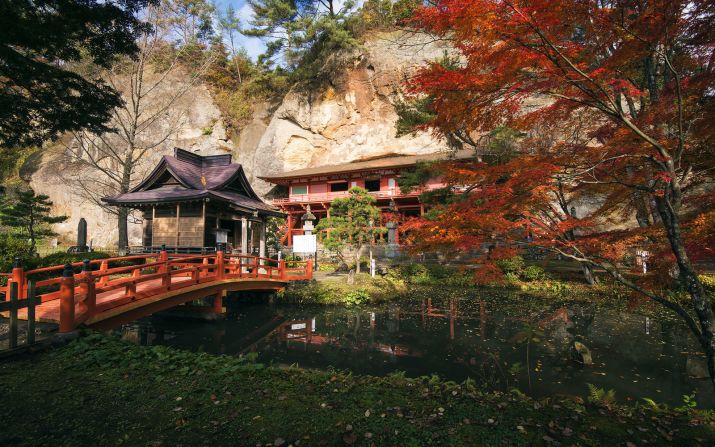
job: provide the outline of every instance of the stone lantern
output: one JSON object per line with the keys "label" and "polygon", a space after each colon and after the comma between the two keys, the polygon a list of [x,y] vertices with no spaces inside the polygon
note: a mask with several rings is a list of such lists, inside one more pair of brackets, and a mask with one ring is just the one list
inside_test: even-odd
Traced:
{"label": "stone lantern", "polygon": [[303,229],[305,235],[312,235],[314,228],[314,223],[317,219],[315,215],[311,212],[310,205],[308,205],[305,214],[300,218],[303,223]]}
{"label": "stone lantern", "polygon": [[[310,205],[307,205],[306,212],[301,216],[301,220],[303,224],[304,235],[308,236],[317,237],[313,234],[314,228],[314,223],[317,219],[315,215],[311,212]],[[317,269],[318,267],[318,263],[317,240],[315,245],[314,262],[314,268]]]}
{"label": "stone lantern", "polygon": [[[387,239],[388,245],[387,256],[392,257],[396,256],[397,234],[397,230],[398,226],[397,222],[392,220],[386,223],[386,227],[388,231]],[[388,212],[393,215],[397,210],[396,204],[392,198],[389,203]]]}

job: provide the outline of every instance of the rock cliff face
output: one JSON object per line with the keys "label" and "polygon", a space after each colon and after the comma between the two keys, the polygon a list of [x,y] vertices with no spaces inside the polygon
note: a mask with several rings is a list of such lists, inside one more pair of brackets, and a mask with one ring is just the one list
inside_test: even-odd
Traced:
{"label": "rock cliff face", "polygon": [[[397,138],[395,128],[397,117],[392,102],[401,95],[401,87],[406,77],[417,65],[441,56],[443,48],[420,37],[405,38],[396,34],[382,34],[369,41],[348,60],[346,69],[337,74],[324,89],[309,92],[295,91],[288,94],[274,113],[270,122],[256,147],[252,163],[246,163],[255,177],[308,167],[349,162],[389,154],[412,154],[433,153],[445,149],[444,143],[425,133]],[[272,186],[256,179],[253,184],[259,193],[265,194]]]}
{"label": "rock cliff face", "polygon": [[[444,143],[425,133],[397,138],[395,134],[396,113],[391,103],[401,95],[401,86],[407,75],[417,66],[442,54],[444,48],[420,36],[407,38],[394,34],[382,34],[374,37],[348,57],[345,69],[335,74],[323,89],[307,92],[297,90],[289,93],[276,108],[263,104],[255,105],[254,119],[241,131],[240,137],[229,140],[221,123],[220,113],[205,86],[193,86],[174,107],[182,110],[182,123],[173,134],[146,158],[135,177],[135,183],[151,169],[162,155],[170,153],[175,146],[203,154],[232,152],[235,161],[242,163],[257,192],[266,195],[272,186],[255,177],[302,168],[341,163],[390,154],[417,154],[438,152],[445,149]],[[89,237],[97,247],[112,247],[117,241],[116,217],[81,195],[72,184],[72,178],[81,175],[91,178],[98,173],[89,171],[69,171],[65,164],[66,154],[72,147],[72,139],[68,136],[63,142],[46,151],[30,180],[30,184],[37,192],[49,195],[55,204],[55,212],[70,216],[69,220],[55,229],[66,244],[73,245],[79,218],[84,217],[88,221]],[[141,223],[130,219],[130,244],[141,244]],[[166,88],[171,89],[181,85],[182,79],[178,76]]]}
{"label": "rock cliff face", "polygon": [[[99,197],[113,193],[113,189],[107,186],[108,178],[97,169],[78,165],[76,158],[79,151],[75,136],[66,135],[63,139],[45,150],[37,166],[32,166],[34,171],[29,180],[30,185],[36,192],[48,195],[53,202],[55,214],[69,216],[67,222],[54,226],[63,247],[76,244],[77,224],[83,216],[88,222],[88,238],[95,247],[115,247],[118,239],[117,216],[96,204]],[[206,87],[202,85],[193,85],[177,100],[173,102],[171,112],[163,113],[141,137],[149,144],[156,145],[136,166],[132,178],[132,186],[149,173],[163,155],[172,153],[175,146],[206,155],[230,152],[234,150],[233,144],[227,139],[219,111]],[[142,232],[141,213],[135,212],[129,217],[129,245],[140,245]],[[159,97],[168,95],[176,89],[186,87],[182,75],[178,74],[154,92]],[[105,165],[109,171],[117,175],[120,168],[109,163]],[[152,104],[146,110],[147,114],[151,113]],[[115,141],[121,150],[121,141]]]}

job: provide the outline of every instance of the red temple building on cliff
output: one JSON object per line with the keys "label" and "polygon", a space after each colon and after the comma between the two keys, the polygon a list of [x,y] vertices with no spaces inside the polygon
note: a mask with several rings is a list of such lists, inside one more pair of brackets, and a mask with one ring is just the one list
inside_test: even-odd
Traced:
{"label": "red temple building on cliff", "polygon": [[309,209],[318,219],[329,216],[332,199],[347,196],[349,188],[358,187],[366,189],[377,199],[376,205],[383,211],[390,209],[399,215],[401,219],[424,214],[425,206],[419,199],[420,194],[426,190],[432,190],[446,186],[438,179],[430,179],[423,189],[404,193],[400,191],[397,180],[403,172],[415,169],[417,163],[452,159],[465,160],[474,158],[474,151],[464,150],[449,156],[445,153],[417,155],[389,156],[347,163],[309,168],[259,177],[263,180],[283,187],[283,192],[271,202],[288,216],[282,242],[291,247],[293,236],[303,234],[301,217]]}

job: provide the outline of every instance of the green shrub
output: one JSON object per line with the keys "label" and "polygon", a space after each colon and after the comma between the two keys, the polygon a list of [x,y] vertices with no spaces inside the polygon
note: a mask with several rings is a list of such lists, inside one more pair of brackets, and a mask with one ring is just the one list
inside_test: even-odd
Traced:
{"label": "green shrub", "polygon": [[541,280],[548,279],[548,275],[547,274],[542,267],[535,265],[529,265],[523,269],[520,275],[521,279],[525,281],[537,281]]}
{"label": "green shrub", "polygon": [[497,266],[501,269],[504,274],[513,273],[517,275],[520,275],[525,266],[524,259],[520,256],[516,256],[506,259],[496,261]]}
{"label": "green shrub", "polygon": [[456,269],[452,268],[439,264],[427,264],[426,269],[428,274],[431,279],[440,280],[449,278],[453,276],[458,273]]}
{"label": "green shrub", "polygon": [[336,270],[338,266],[337,264],[326,262],[320,262],[318,266],[318,271],[325,272],[332,272]]}
{"label": "green shrub", "polygon": [[[27,239],[19,237],[13,234],[5,233],[0,235],[0,272],[7,273],[11,272],[16,257],[20,258],[23,265],[30,264],[33,260],[33,258],[29,256],[30,245]],[[1,284],[5,284],[5,277],[0,277]]]}
{"label": "green shrub", "polygon": [[68,263],[73,264],[71,263],[81,262],[86,259],[93,260],[110,258],[112,256],[108,253],[95,251],[96,252],[78,253],[73,253],[59,252],[48,255],[36,260],[33,268],[37,268],[48,267],[58,265],[63,265]]}
{"label": "green shrub", "polygon": [[365,289],[361,288],[354,290],[350,291],[345,295],[344,304],[348,306],[358,305],[366,303],[370,300],[370,295]]}
{"label": "green shrub", "polygon": [[502,270],[508,282],[516,282],[521,281],[528,282],[541,281],[549,279],[549,275],[545,272],[543,268],[537,265],[526,265],[526,264],[522,256],[515,256],[510,258],[497,261],[496,264]]}
{"label": "green shrub", "polygon": [[303,259],[299,256],[295,255],[287,255],[284,259],[286,263],[286,267],[289,268],[296,268],[302,265],[303,264],[298,264],[298,263],[294,261],[300,261]]}
{"label": "green shrub", "polygon": [[508,272],[504,274],[505,278],[508,282],[518,282],[520,279],[518,274],[512,272]]}

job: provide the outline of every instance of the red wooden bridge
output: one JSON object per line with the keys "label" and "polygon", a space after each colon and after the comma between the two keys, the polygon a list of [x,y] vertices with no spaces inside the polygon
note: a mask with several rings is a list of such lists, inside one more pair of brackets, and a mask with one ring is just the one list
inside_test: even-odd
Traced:
{"label": "red wooden bridge", "polygon": [[[163,251],[155,254],[146,254],[87,261],[26,271],[18,266],[8,276],[7,297],[12,283],[17,283],[20,299],[27,297],[29,293],[35,293],[37,321],[59,323],[59,332],[71,332],[81,325],[101,329],[107,329],[194,300],[210,299],[213,305],[202,309],[214,313],[223,313],[223,298],[229,291],[278,291],[290,281],[312,279],[313,268],[312,261],[282,261],[254,256],[218,253],[206,255],[169,254]],[[27,309],[20,309],[19,318],[27,318]],[[117,267],[117,263],[132,264]]]}

